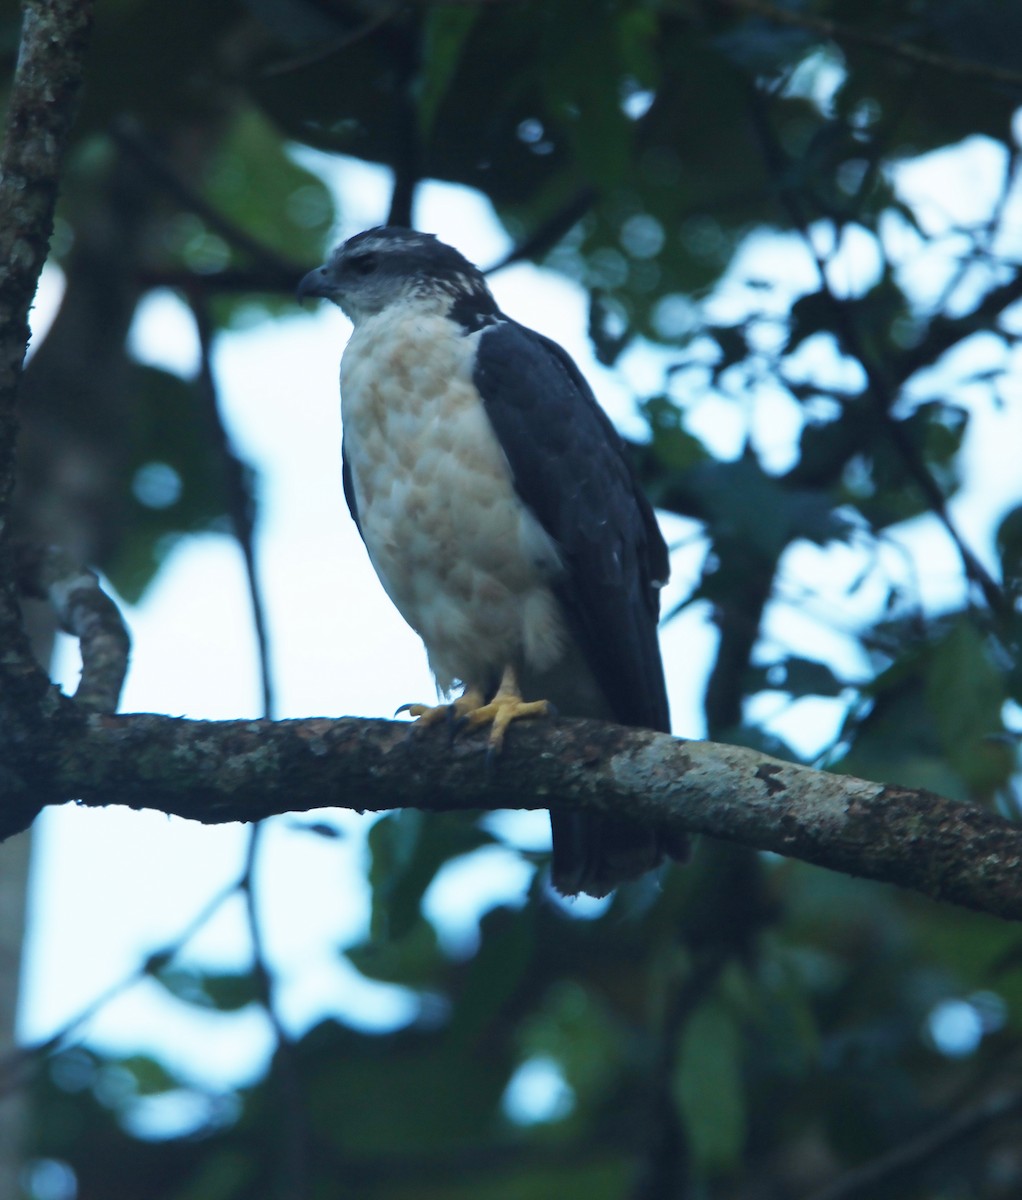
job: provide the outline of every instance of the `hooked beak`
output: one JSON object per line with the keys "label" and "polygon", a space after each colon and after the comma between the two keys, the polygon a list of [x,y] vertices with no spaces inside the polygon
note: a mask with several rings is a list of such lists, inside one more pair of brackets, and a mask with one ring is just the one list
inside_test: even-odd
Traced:
{"label": "hooked beak", "polygon": [[296,292],[296,299],[300,304],[310,297],[320,297],[325,298],[330,295],[330,291],[326,266],[320,266],[307,273],[299,282]]}

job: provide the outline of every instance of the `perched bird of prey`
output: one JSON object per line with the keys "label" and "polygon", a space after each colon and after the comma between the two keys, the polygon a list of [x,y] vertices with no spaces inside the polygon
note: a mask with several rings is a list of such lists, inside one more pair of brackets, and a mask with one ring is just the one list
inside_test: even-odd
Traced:
{"label": "perched bird of prey", "polygon": [[[669,572],[667,550],[651,507],[629,471],[620,440],[574,362],[558,344],[502,314],[477,267],[430,234],[384,226],[355,235],[300,281],[298,296],[331,299],[355,326],[341,361],[344,493],[373,565],[393,604],[424,641],[440,690],[464,689],[452,706],[408,706],[422,724],[453,714],[471,726],[489,725],[491,750],[499,750],[509,722],[549,711],[668,731],[669,714],[657,637],[659,591]],[[666,844],[657,830],[625,818],[552,813],[552,883],[564,894],[605,895],[620,882],[637,878],[679,848]]]}

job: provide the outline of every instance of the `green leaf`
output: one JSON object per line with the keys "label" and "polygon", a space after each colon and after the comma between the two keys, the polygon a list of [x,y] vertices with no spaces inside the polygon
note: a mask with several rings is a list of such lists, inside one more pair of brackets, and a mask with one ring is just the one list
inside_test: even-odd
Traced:
{"label": "green leaf", "polygon": [[730,367],[745,360],[749,352],[745,326],[740,325],[714,325],[708,327],[706,331],[713,339],[720,353],[712,366],[712,377],[715,382],[719,382],[721,374]]}
{"label": "green leaf", "polygon": [[657,458],[664,466],[673,471],[685,471],[698,463],[705,462],[709,457],[704,444],[684,427],[684,411],[666,395],[658,395],[641,403],[641,409],[651,428],[653,449]]}
{"label": "green leaf", "polygon": [[[388,1036],[366,1036],[325,1022],[302,1039],[301,1052],[307,1078],[303,1091],[314,1133],[324,1146],[343,1148],[345,1161],[357,1163],[367,1156],[375,1156],[386,1171],[395,1160],[404,1167],[404,1156],[424,1164],[426,1153],[443,1163],[445,1152],[489,1145],[499,1125],[499,1105],[511,1069],[501,1046],[459,1046],[448,1039],[444,1022],[410,1027]],[[408,1177],[410,1190],[381,1190],[380,1195],[430,1195],[418,1184],[417,1173]],[[324,1197],[336,1193],[336,1179],[325,1182]],[[446,1171],[437,1178],[440,1186],[449,1175]]]}
{"label": "green leaf", "polygon": [[141,1096],[152,1096],[181,1088],[181,1081],[169,1072],[165,1066],[152,1057],[140,1054],[121,1059],[117,1065],[131,1076],[135,1094]]}
{"label": "green leaf", "polygon": [[311,264],[322,256],[324,239],[336,221],[332,194],[320,178],[297,163],[277,130],[256,110],[242,107],[237,112],[206,180],[206,195],[213,207],[267,247],[297,265]]}
{"label": "green leaf", "polygon": [[427,814],[410,809],[388,815],[374,825],[369,836],[369,846],[372,856],[369,880],[373,890],[372,937],[377,940],[403,937],[420,920],[422,897],[441,866],[450,859],[492,842],[494,838],[470,819],[459,815]]}
{"label": "green leaf", "polygon": [[220,1011],[238,1011],[260,1000],[259,989],[253,972],[243,973],[220,973],[204,975],[202,982],[203,989],[216,1009]]}
{"label": "green leaf", "polygon": [[359,971],[368,977],[385,982],[420,988],[437,983],[444,964],[434,928],[426,919],[420,916],[400,937],[372,939],[348,948],[345,955]]}
{"label": "green leaf", "polygon": [[113,558],[100,564],[119,593],[130,602],[138,601],[176,540],[189,533],[207,530],[226,520],[222,465],[207,434],[202,414],[203,400],[195,383],[161,369],[132,363],[128,385],[132,398],[131,423],[123,430],[128,449],[126,467],[121,480],[121,510],[125,524]]}
{"label": "green leaf", "polygon": [[1009,780],[1014,768],[1013,748],[1003,738],[1002,708],[1007,695],[1004,677],[993,660],[986,640],[967,617],[956,622],[948,635],[933,651],[927,678],[928,699],[948,762],[955,768],[973,794],[985,798]]}
{"label": "green leaf", "polygon": [[1011,509],[1002,519],[996,534],[996,547],[1001,565],[1002,579],[1007,590],[1014,598],[1022,594],[1022,505]]}
{"label": "green leaf", "polygon": [[327,822],[321,821],[305,821],[293,820],[288,823],[288,828],[296,832],[311,834],[326,840],[343,840],[348,836],[345,830]]}
{"label": "green leaf", "polygon": [[474,959],[467,979],[459,991],[458,1004],[452,1016],[452,1036],[472,1044],[505,1020],[505,1014],[534,958],[535,948],[533,922],[528,911],[515,911],[501,907],[488,912],[480,922],[480,948]]}
{"label": "green leaf", "polygon": [[156,971],[152,977],[177,999],[194,1006],[208,1009],[213,1007],[212,999],[204,986],[204,977],[196,969],[174,966],[167,966]]}
{"label": "green leaf", "polygon": [[829,965],[807,947],[787,947],[771,937],[768,943],[770,967],[764,979],[760,981],[748,1003],[741,1008],[742,1016],[759,1037],[758,1056],[777,1074],[786,1078],[804,1079],[818,1065],[821,1052],[821,1040],[819,1023],[813,1009],[814,985],[819,978],[825,978]]}
{"label": "green leaf", "polygon": [[820,544],[848,536],[849,523],[843,514],[836,512],[833,498],[826,491],[792,487],[766,472],[752,453],[748,451],[739,459],[731,462],[710,461],[694,468],[689,475],[690,486],[702,503],[710,537],[740,543],[749,557],[759,561],[780,555],[792,540],[801,537]]}
{"label": "green leaf", "polygon": [[612,1015],[598,993],[566,978],[556,983],[543,999],[542,1007],[525,1023],[521,1039],[523,1057],[547,1056],[559,1063],[582,1108],[588,1108],[598,1103],[606,1092],[620,1067],[621,1048]]}
{"label": "green leaf", "polygon": [[416,854],[426,816],[416,810],[405,810],[385,816],[374,824],[369,834],[368,845],[371,855],[369,881],[373,891],[372,936],[377,939],[400,938],[412,927],[421,914],[421,898],[427,882],[416,879],[409,884],[408,879]]}
{"label": "green leaf", "polygon": [[921,404],[905,424],[945,497],[950,497],[960,485],[956,461],[969,423],[969,413],[962,407],[942,401]]}
{"label": "green leaf", "polygon": [[423,65],[417,83],[419,129],[423,139],[428,141],[433,129],[439,107],[457,70],[469,36],[481,14],[481,7],[476,5],[441,5],[428,8],[425,18],[423,37]]}
{"label": "green leaf", "polygon": [[[556,126],[557,135],[568,142],[582,178],[605,187],[619,187],[627,181],[634,125],[622,110],[619,93],[629,69],[622,57],[622,45],[616,12],[610,6],[599,8],[580,0],[569,0],[548,8],[546,16],[542,54],[546,61],[542,79],[548,109]],[[632,23],[629,53],[633,62],[639,57],[635,35],[638,27]],[[585,29],[585,37],[578,37],[580,27]]]}
{"label": "green leaf", "polygon": [[790,326],[786,351],[788,355],[809,338],[819,333],[832,331],[834,319],[834,303],[829,293],[822,291],[818,291],[801,296],[790,309]]}
{"label": "green leaf", "polygon": [[252,973],[206,973],[191,967],[162,965],[150,974],[169,992],[179,1000],[197,1007],[222,1011],[236,1011],[259,999],[258,989]]}
{"label": "green leaf", "polygon": [[740,1160],[745,1139],[747,1120],[742,1072],[742,1038],[730,1014],[720,1004],[706,1003],[694,1013],[683,1033],[678,1063],[673,1082],[674,1095],[683,1115],[694,1157],[702,1169],[712,1173],[732,1170]]}
{"label": "green leaf", "polygon": [[789,656],[769,665],[752,667],[748,674],[750,690],[774,690],[786,692],[793,696],[815,695],[824,696],[837,696],[850,684],[839,678],[830,666],[820,661],[797,656]]}
{"label": "green leaf", "polygon": [[967,426],[968,414],[958,406],[942,402],[928,402],[918,406],[907,418],[878,418],[869,408],[846,409],[846,417],[831,426],[839,438],[845,425],[846,447],[855,447],[861,452],[853,458],[846,452],[846,460],[850,460],[844,474],[843,493],[875,529],[881,529],[931,510],[931,502],[915,481],[906,463],[906,453],[895,441],[895,434],[909,443],[909,452],[923,465],[945,497],[953,495],[959,485],[958,455]]}

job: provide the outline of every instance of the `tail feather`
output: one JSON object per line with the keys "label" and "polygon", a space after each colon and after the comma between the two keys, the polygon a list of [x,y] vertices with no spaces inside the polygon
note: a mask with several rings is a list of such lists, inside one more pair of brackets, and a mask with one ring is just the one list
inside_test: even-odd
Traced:
{"label": "tail feather", "polygon": [[683,860],[687,855],[687,843],[675,837],[669,838],[660,830],[625,818],[592,816],[587,813],[550,813],[553,844],[551,875],[553,885],[560,893],[571,896],[583,893],[599,898],[607,895],[619,884],[636,880],[659,865],[665,856]]}

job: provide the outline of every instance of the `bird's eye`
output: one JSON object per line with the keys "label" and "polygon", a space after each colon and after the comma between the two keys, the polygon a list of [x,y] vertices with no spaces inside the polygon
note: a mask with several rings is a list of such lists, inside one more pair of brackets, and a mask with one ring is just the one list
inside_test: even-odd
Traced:
{"label": "bird's eye", "polygon": [[375,253],[367,252],[355,256],[350,260],[351,266],[355,273],[363,276],[371,274],[376,268],[378,264],[378,257]]}

